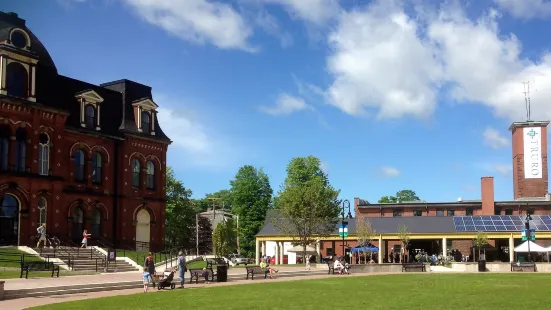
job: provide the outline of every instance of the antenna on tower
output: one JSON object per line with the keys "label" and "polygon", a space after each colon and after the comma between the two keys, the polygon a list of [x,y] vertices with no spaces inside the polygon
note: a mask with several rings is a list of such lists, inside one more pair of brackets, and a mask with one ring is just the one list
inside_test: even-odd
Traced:
{"label": "antenna on tower", "polygon": [[525,101],[526,115],[527,121],[531,121],[531,108],[530,89],[530,81],[524,81],[526,82],[522,82],[524,86],[524,92],[523,92],[525,96]]}

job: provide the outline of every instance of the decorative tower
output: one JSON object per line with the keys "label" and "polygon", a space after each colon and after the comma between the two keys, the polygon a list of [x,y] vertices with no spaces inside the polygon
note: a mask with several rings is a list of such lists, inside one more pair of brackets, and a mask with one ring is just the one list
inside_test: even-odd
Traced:
{"label": "decorative tower", "polygon": [[550,121],[527,121],[523,122],[514,122],[509,129],[512,133],[513,178],[514,194],[514,198],[533,197],[544,197],[548,192],[548,171],[547,148],[547,127]]}

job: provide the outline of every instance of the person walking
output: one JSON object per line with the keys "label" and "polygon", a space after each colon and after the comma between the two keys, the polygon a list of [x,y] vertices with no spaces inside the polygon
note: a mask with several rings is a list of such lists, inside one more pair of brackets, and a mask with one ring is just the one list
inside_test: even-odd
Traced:
{"label": "person walking", "polygon": [[147,293],[149,285],[150,280],[151,282],[151,277],[147,269],[144,266],[142,275],[143,283],[143,287],[144,293]]}
{"label": "person walking", "polygon": [[149,252],[144,264],[144,269],[145,267],[148,271],[151,277],[151,280],[154,288],[155,288],[156,280],[155,269],[155,265],[152,252]]}
{"label": "person walking", "polygon": [[44,246],[46,246],[48,241],[50,243],[50,247],[52,243],[47,240],[46,235],[46,224],[44,223],[37,228],[37,232],[39,235],[39,239],[37,244],[37,248],[39,248],[42,241],[44,244]]}
{"label": "person walking", "polygon": [[186,260],[185,256],[184,256],[182,251],[179,252],[178,261],[178,266],[180,282],[181,286],[179,287],[184,288],[184,284],[185,280],[184,279],[186,270],[187,272]]}
{"label": "person walking", "polygon": [[86,228],[83,232],[83,236],[81,249],[82,248],[87,248],[87,243],[88,237],[92,236],[90,235],[92,234],[88,234]]}

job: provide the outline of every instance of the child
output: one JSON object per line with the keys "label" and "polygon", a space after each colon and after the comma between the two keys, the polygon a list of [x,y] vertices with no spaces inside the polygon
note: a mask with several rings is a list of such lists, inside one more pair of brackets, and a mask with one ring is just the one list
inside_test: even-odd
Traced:
{"label": "child", "polygon": [[143,268],[143,272],[142,276],[143,280],[143,285],[144,293],[146,293],[148,291],[149,283],[151,280],[151,276],[147,269],[148,268]]}
{"label": "child", "polygon": [[87,243],[88,237],[92,236],[90,235],[92,234],[88,234],[86,228],[83,232],[83,236],[81,249],[82,248],[87,248]]}
{"label": "child", "polygon": [[205,279],[205,283],[208,284],[210,284],[209,277],[210,274],[209,271],[206,270],[206,268],[203,268],[203,272],[202,275]]}

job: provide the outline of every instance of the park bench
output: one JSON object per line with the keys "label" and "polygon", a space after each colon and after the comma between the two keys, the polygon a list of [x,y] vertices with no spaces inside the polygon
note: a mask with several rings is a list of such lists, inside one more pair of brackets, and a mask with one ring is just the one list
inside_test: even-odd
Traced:
{"label": "park bench", "polygon": [[20,278],[22,278],[24,273],[27,280],[29,271],[51,271],[51,277],[53,277],[57,272],[57,277],[59,277],[59,273],[60,269],[59,265],[57,265],[51,262],[38,261],[34,261],[30,262],[25,262],[21,263],[21,271]]}
{"label": "park bench", "polygon": [[264,279],[266,279],[268,274],[267,270],[263,270],[258,266],[245,266],[247,274],[246,277],[247,281],[249,279],[249,275],[251,275],[251,280],[254,280],[254,275],[257,274],[264,274]]}
{"label": "park bench", "polygon": [[422,272],[426,272],[426,267],[424,263],[403,263],[402,266],[402,272],[406,272],[409,270],[418,270]]}
{"label": "park bench", "polygon": [[212,259],[207,259],[206,261],[207,265],[206,268],[209,269],[217,269],[212,267],[214,266],[219,265],[225,265],[228,269],[229,267],[229,262],[227,262],[222,258],[214,258]]}
{"label": "park bench", "polygon": [[193,281],[195,279],[196,284],[198,284],[198,279],[203,276],[203,269],[201,268],[191,268],[193,269],[189,269],[190,277],[190,283],[189,281],[190,285]]}
{"label": "park bench", "polygon": [[330,261],[326,261],[326,263],[328,267],[328,274],[335,274],[334,263],[335,262]]}
{"label": "park bench", "polygon": [[511,272],[516,271],[531,271],[536,272],[536,264],[532,262],[519,262],[515,263],[511,263]]}

